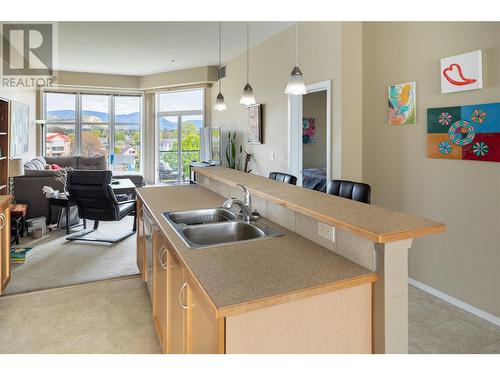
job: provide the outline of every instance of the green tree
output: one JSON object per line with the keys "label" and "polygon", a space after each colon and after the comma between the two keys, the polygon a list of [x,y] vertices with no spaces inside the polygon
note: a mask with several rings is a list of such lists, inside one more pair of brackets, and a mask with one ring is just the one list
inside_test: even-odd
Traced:
{"label": "green tree", "polygon": [[[181,143],[182,151],[182,163],[183,179],[185,180],[189,178],[189,164],[194,160],[199,160],[200,140],[200,135],[198,127],[194,124],[190,123],[183,123],[182,130],[182,139]],[[172,144],[171,152],[167,152],[163,154],[163,159],[172,169],[176,169],[178,162],[178,157],[177,153],[178,149],[178,142],[175,140]]]}

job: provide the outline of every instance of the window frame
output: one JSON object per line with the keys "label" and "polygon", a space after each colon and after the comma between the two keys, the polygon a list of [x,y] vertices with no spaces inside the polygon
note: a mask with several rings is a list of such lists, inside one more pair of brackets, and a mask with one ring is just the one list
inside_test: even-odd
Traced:
{"label": "window frame", "polygon": [[[83,126],[91,124],[87,122],[83,123],[82,109],[82,96],[87,95],[100,95],[108,97],[108,122],[96,125],[108,125],[108,153],[106,163],[110,169],[109,159],[115,148],[115,126],[126,125],[138,125],[140,134],[140,156],[138,173],[143,173],[144,169],[144,109],[144,92],[114,91],[84,90],[67,89],[69,90],[59,89],[57,90],[43,90],[41,94],[43,113],[43,118],[47,121],[44,127],[41,135],[42,139],[42,155],[46,156],[46,139],[48,126],[53,124],[56,125],[61,123],[48,122],[47,113],[47,94],[66,94],[75,95],[75,118],[74,122],[75,130],[75,148],[74,153],[70,156],[82,156],[82,144]],[[115,97],[137,97],[141,99],[139,105],[139,123],[115,123]]]}
{"label": "window frame", "polygon": [[[184,89],[180,88],[178,89],[159,91],[155,93],[155,106],[156,110],[155,123],[155,183],[161,183],[159,176],[159,165],[160,159],[159,155],[160,151],[160,131],[159,127],[160,123],[160,118],[168,116],[177,117],[177,122],[178,130],[177,139],[178,145],[182,145],[182,133],[181,129],[182,125],[182,116],[189,116],[202,115],[203,127],[207,127],[206,120],[206,87],[194,87]],[[185,92],[188,91],[202,91],[202,110],[196,110],[166,111],[160,111],[160,97],[162,94],[166,94],[174,92]],[[178,164],[178,177],[176,183],[178,184],[182,184],[181,178],[182,174],[182,156],[181,147],[179,147],[179,151],[177,156]]]}

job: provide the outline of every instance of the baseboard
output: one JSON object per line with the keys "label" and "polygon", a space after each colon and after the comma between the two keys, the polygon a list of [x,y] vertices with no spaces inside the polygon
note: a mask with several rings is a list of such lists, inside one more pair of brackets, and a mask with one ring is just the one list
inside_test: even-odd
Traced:
{"label": "baseboard", "polygon": [[431,287],[412,278],[408,278],[408,283],[413,286],[417,288],[449,303],[478,317],[496,325],[500,327],[500,318],[494,315],[475,307],[453,297],[436,289]]}

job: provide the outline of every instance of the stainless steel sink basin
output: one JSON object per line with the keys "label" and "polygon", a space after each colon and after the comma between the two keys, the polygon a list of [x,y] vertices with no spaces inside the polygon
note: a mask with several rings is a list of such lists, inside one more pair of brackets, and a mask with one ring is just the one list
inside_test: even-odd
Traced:
{"label": "stainless steel sink basin", "polygon": [[281,236],[282,234],[268,226],[260,222],[246,222],[238,219],[237,215],[227,209],[221,208],[207,209],[186,211],[168,212],[163,213],[164,217],[186,244],[189,247],[198,249],[248,241]]}
{"label": "stainless steel sink basin", "polygon": [[183,211],[171,212],[162,213],[167,220],[177,224],[195,225],[213,223],[232,221],[237,220],[237,215],[231,211],[227,209],[223,208],[215,208],[211,209],[203,209]]}
{"label": "stainless steel sink basin", "polygon": [[236,222],[221,223],[206,225],[191,226],[185,227],[182,231],[183,235],[192,243],[201,246],[243,241],[252,239],[266,237],[264,231],[251,224],[240,221],[234,221]]}

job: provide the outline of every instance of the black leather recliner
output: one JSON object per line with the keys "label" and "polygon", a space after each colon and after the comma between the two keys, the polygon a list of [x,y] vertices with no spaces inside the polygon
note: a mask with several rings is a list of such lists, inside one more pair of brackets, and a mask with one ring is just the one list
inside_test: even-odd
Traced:
{"label": "black leather recliner", "polygon": [[341,180],[331,180],[328,184],[326,192],[329,194],[353,200],[360,202],[369,204],[370,202],[371,188],[368,184],[349,181]]}
{"label": "black leather recliner", "polygon": [[[136,227],[136,222],[135,218],[136,210],[136,203],[134,200],[118,201],[110,185],[112,176],[112,172],[108,170],[76,170],[68,172],[67,185],[70,199],[75,202],[78,208],[79,216],[83,219],[94,220],[94,225],[93,229],[85,230],[65,239],[70,240],[76,240],[114,243],[118,242],[135,233]],[[134,215],[134,222],[132,231],[118,237],[109,239],[96,239],[85,238],[86,235],[98,229],[99,221],[118,221],[129,215]]]}
{"label": "black leather recliner", "polygon": [[290,184],[296,185],[297,179],[295,176],[286,173],[278,172],[271,172],[268,178],[271,179],[285,183]]}

